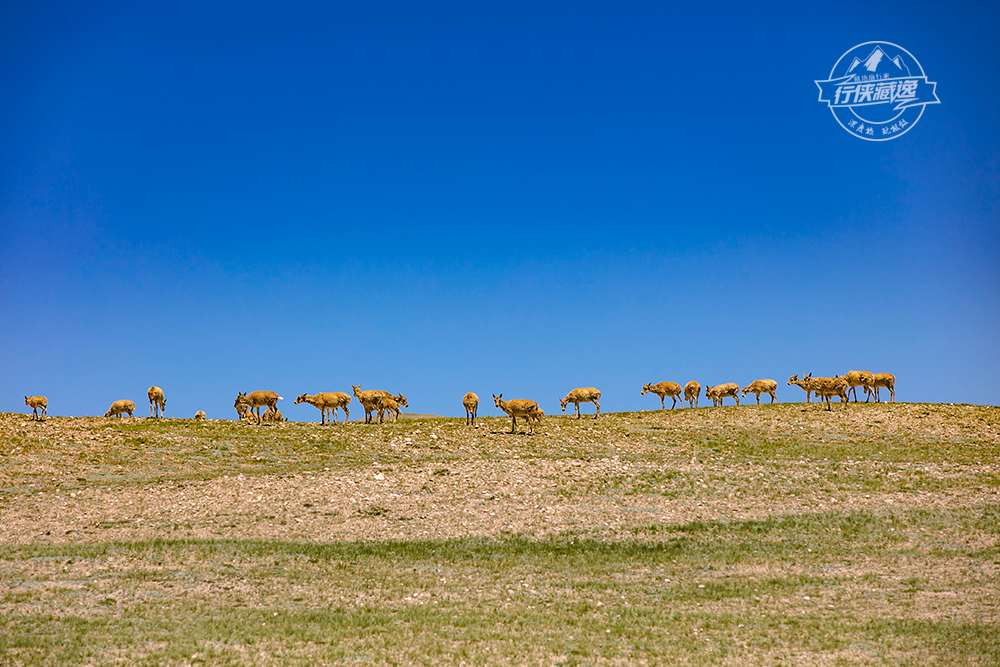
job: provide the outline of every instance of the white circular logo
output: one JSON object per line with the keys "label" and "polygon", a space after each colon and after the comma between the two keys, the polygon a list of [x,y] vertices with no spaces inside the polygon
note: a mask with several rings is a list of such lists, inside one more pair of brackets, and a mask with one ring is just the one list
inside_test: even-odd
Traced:
{"label": "white circular logo", "polygon": [[819,101],[827,103],[840,125],[854,136],[870,141],[885,141],[897,138],[911,129],[921,117],[927,104],[940,104],[936,94],[936,82],[929,82],[917,59],[905,49],[892,43],[879,41],[862,43],[854,47],[841,56],[832,68],[828,79],[815,81],[820,90]]}

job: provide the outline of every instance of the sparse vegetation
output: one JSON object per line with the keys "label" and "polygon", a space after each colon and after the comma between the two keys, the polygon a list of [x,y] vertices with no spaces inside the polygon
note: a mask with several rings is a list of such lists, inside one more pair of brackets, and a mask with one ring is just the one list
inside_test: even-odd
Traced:
{"label": "sparse vegetation", "polygon": [[430,664],[698,664],[991,665],[1000,662],[997,601],[1000,590],[1000,408],[884,403],[847,403],[831,414],[820,405],[788,404],[607,414],[598,421],[549,416],[534,434],[510,434],[506,417],[480,418],[480,429],[468,429],[463,419],[425,419],[376,424],[275,423],[264,427],[218,420],[65,418],[32,421],[29,415],[0,414],[0,664]]}

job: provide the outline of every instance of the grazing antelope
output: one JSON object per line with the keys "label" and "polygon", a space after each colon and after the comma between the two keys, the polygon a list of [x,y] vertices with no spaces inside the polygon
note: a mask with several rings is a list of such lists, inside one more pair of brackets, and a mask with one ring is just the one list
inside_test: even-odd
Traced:
{"label": "grazing antelope", "polygon": [[664,401],[666,396],[671,396],[673,400],[672,409],[676,406],[677,401],[684,391],[679,384],[672,382],[661,382],[655,385],[649,384],[644,384],[640,395],[644,395],[647,393],[653,393],[661,398],[661,409],[665,409],[665,405]]}
{"label": "grazing antelope", "polygon": [[119,400],[114,402],[104,416],[107,417],[116,416],[121,417],[122,413],[128,413],[130,417],[134,417],[133,413],[135,409],[135,403],[130,400]]}
{"label": "grazing antelope", "polygon": [[745,386],[742,390],[742,396],[744,397],[749,393],[755,393],[757,400],[757,404],[760,405],[760,394],[765,393],[770,395],[772,399],[771,404],[775,403],[776,399],[776,394],[777,382],[771,379],[764,379],[760,380],[755,380],[751,385]]}
{"label": "grazing antelope", "polygon": [[872,373],[865,371],[850,371],[843,377],[847,382],[854,399],[857,403],[856,386],[863,386],[863,391],[866,395],[866,402],[870,400],[869,390],[874,387],[875,377]]}
{"label": "grazing antelope", "polygon": [[564,398],[560,400],[562,411],[565,412],[567,404],[571,402],[575,404],[575,411],[579,420],[581,418],[579,404],[582,402],[592,402],[596,405],[595,421],[600,413],[600,405],[598,402],[601,396],[600,390],[592,387],[588,388],[578,388],[573,390]]}
{"label": "grazing antelope", "polygon": [[155,417],[162,417],[162,414],[165,409],[166,400],[162,389],[156,386],[153,386],[148,389],[147,394],[150,404],[151,419],[154,417],[154,406],[156,410]]}
{"label": "grazing antelope", "polygon": [[248,394],[244,393],[239,393],[234,403],[234,407],[241,416],[246,409],[252,410],[256,407],[256,422],[261,424],[260,407],[265,406],[276,409],[276,402],[284,398],[272,391],[256,391]]}
{"label": "grazing antelope", "polygon": [[[33,408],[33,415],[32,419],[37,420],[44,418],[47,418],[47,398],[43,396],[25,396],[25,405]],[[39,408],[41,411],[41,418],[39,415]]]}
{"label": "grazing antelope", "polygon": [[874,374],[874,381],[872,390],[865,388],[865,391],[869,393],[873,393],[877,402],[879,402],[879,388],[884,387],[888,389],[890,393],[890,402],[895,402],[895,394],[894,390],[895,376],[889,373],[882,373],[878,374]]}
{"label": "grazing antelope", "polygon": [[295,399],[294,404],[308,403],[321,410],[321,424],[327,424],[327,411],[329,410],[332,414],[333,423],[336,423],[337,408],[341,408],[345,414],[345,423],[349,418],[349,411],[348,406],[352,400],[351,396],[342,392],[327,392],[317,394],[312,396],[305,394],[301,394]]}
{"label": "grazing antelope", "polygon": [[463,397],[462,402],[466,412],[467,424],[474,426],[478,407],[479,399],[478,395],[472,392],[469,392]]}
{"label": "grazing antelope", "polygon": [[739,396],[740,388],[738,384],[734,383],[725,383],[713,387],[706,384],[705,396],[713,400],[713,405],[718,406],[723,406],[723,397],[732,397],[738,407],[739,404]]}
{"label": "grazing antelope", "polygon": [[697,407],[699,395],[701,391],[701,387],[699,383],[693,380],[685,384],[684,392],[685,398],[688,402],[690,407],[696,408]]}
{"label": "grazing antelope", "polygon": [[512,417],[512,428],[511,433],[515,432],[517,418],[522,417],[528,424],[530,433],[533,433],[533,420],[541,421],[542,414],[536,401],[525,399],[515,399],[508,401],[503,401],[501,392],[499,396],[493,395],[495,406]]}

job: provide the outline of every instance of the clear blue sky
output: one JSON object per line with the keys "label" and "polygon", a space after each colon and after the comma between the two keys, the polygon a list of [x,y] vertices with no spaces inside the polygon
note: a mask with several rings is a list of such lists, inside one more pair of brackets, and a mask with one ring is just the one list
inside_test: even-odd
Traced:
{"label": "clear blue sky", "polygon": [[[0,411],[25,411],[24,394],[48,395],[51,415],[102,415],[114,399],[132,398],[146,415],[148,385],[165,388],[169,416],[233,418],[236,392],[271,389],[286,397],[279,407],[293,420],[316,420],[315,408],[291,405],[299,392],[350,391],[350,383],[407,394],[413,412],[462,415],[461,395],[477,391],[485,414],[497,414],[489,394],[536,399],[550,415],[573,386],[599,386],[604,411],[653,409],[658,399],[638,396],[643,382],[747,383],[765,376],[779,381],[779,401],[802,401],[804,392],[784,383],[793,372],[832,375],[855,369],[895,373],[899,401],[1000,403],[1000,25],[996,3],[829,3],[825,10],[790,4],[717,3],[677,9],[663,3],[411,2],[319,3],[64,3],[11,1],[0,4]],[[883,144],[857,140],[838,125],[814,85],[850,47],[872,40],[894,42],[917,56],[940,99],[905,136]]]}

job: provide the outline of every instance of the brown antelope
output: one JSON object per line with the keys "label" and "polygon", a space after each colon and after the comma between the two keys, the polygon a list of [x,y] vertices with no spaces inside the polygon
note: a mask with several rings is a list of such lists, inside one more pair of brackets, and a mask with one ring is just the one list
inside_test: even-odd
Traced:
{"label": "brown antelope", "polygon": [[874,387],[875,377],[872,373],[865,371],[850,371],[843,377],[847,382],[854,399],[857,403],[856,386],[863,386],[863,391],[866,395],[866,402],[870,400],[869,390]]}
{"label": "brown antelope", "polygon": [[360,385],[356,386],[351,384],[354,396],[358,397],[359,401],[362,405],[365,411],[365,423],[371,423],[373,418],[372,415],[378,411],[377,399],[381,396],[392,398],[396,398],[390,393],[383,390],[366,390],[362,391]]}
{"label": "brown antelope", "polygon": [[685,384],[684,392],[685,398],[688,402],[690,407],[696,408],[697,407],[699,395],[701,391],[701,387],[699,383],[693,380]]}
{"label": "brown antelope", "polygon": [[333,422],[336,423],[336,416],[338,407],[345,412],[345,423],[349,418],[349,411],[348,406],[352,400],[351,396],[342,392],[324,392],[312,396],[305,394],[301,394],[295,399],[294,404],[308,403],[321,410],[321,424],[327,424],[327,410],[332,413]]}
{"label": "brown antelope", "polygon": [[672,409],[676,406],[677,401],[684,391],[679,384],[672,382],[661,382],[654,385],[649,383],[644,384],[640,395],[644,395],[647,393],[653,393],[661,398],[661,409],[665,409],[665,396],[671,396],[673,400]]}
{"label": "brown antelope", "polygon": [[539,408],[539,409],[534,410],[529,413],[529,419],[534,421],[540,424],[541,423],[541,419],[544,415],[544,411]]}
{"label": "brown antelope", "polygon": [[[43,396],[25,396],[25,405],[33,408],[33,419],[38,420],[42,418],[47,418],[47,398]],[[41,418],[39,415],[39,410],[41,410]]]}
{"label": "brown antelope", "polygon": [[244,393],[239,393],[234,403],[234,407],[241,416],[246,409],[252,410],[256,408],[256,422],[261,424],[260,407],[265,406],[276,409],[276,402],[284,398],[272,391],[256,391],[248,394]]}
{"label": "brown antelope", "polygon": [[400,407],[408,407],[405,397],[401,394],[397,396],[379,396],[376,400],[376,404],[379,416],[380,423],[383,422],[384,412],[394,413],[395,417],[394,421],[398,421],[401,413]]}
{"label": "brown antelope", "polygon": [[813,391],[811,377],[811,372],[809,375],[805,376],[801,379],[799,379],[797,374],[790,377],[787,384],[788,386],[795,385],[800,387],[807,392],[807,403],[811,403],[811,394]]}
{"label": "brown antelope", "polygon": [[877,402],[879,402],[879,388],[884,387],[888,389],[890,393],[890,402],[895,402],[895,394],[894,390],[895,376],[889,373],[881,373],[879,374],[874,374],[874,381],[872,390],[865,389],[866,392],[873,393]]}
{"label": "brown antelope", "polygon": [[713,400],[713,405],[718,406],[723,406],[723,397],[732,397],[738,407],[739,404],[739,396],[740,388],[738,384],[734,383],[725,383],[713,387],[706,384],[705,396]]}
{"label": "brown antelope", "polygon": [[133,413],[135,409],[135,403],[130,400],[119,400],[114,402],[104,416],[107,417],[116,416],[121,417],[122,413],[128,413],[130,417],[134,417]]}
{"label": "brown antelope", "polygon": [[826,401],[828,408],[828,412],[832,410],[831,398],[838,395],[843,403],[847,401],[849,385],[844,378],[838,376],[831,378],[809,378],[812,382],[811,386],[817,397]]}
{"label": "brown antelope", "polygon": [[564,398],[560,400],[562,411],[565,412],[567,404],[571,402],[575,404],[575,411],[578,419],[581,419],[579,403],[583,402],[592,402],[596,405],[595,421],[600,413],[600,405],[598,402],[601,396],[600,390],[592,387],[588,388],[578,388],[573,390]]}
{"label": "brown antelope", "polygon": [[[165,409],[166,400],[162,389],[156,386],[153,386],[148,389],[147,394],[150,404],[151,418],[155,417],[162,417],[162,414]],[[156,413],[154,416],[154,407],[156,409]]]}
{"label": "brown antelope", "polygon": [[261,418],[263,422],[273,423],[277,423],[285,421],[285,419],[280,411],[276,407],[272,406],[267,409],[263,414]]}
{"label": "brown antelope", "polygon": [[499,396],[493,395],[495,406],[512,417],[512,428],[511,433],[515,432],[517,418],[522,417],[528,424],[530,433],[533,433],[533,420],[541,421],[541,412],[536,401],[525,399],[515,399],[508,401],[504,401],[501,393]]}
{"label": "brown antelope", "polygon": [[755,380],[751,385],[745,386],[742,390],[742,396],[744,397],[749,393],[755,393],[757,400],[757,404],[760,405],[760,394],[765,393],[770,395],[772,399],[771,404],[776,403],[776,394],[777,382],[771,379],[763,379],[761,380]]}
{"label": "brown antelope", "polygon": [[466,412],[467,424],[474,426],[478,408],[479,399],[478,395],[472,392],[469,392],[463,397],[462,402]]}

